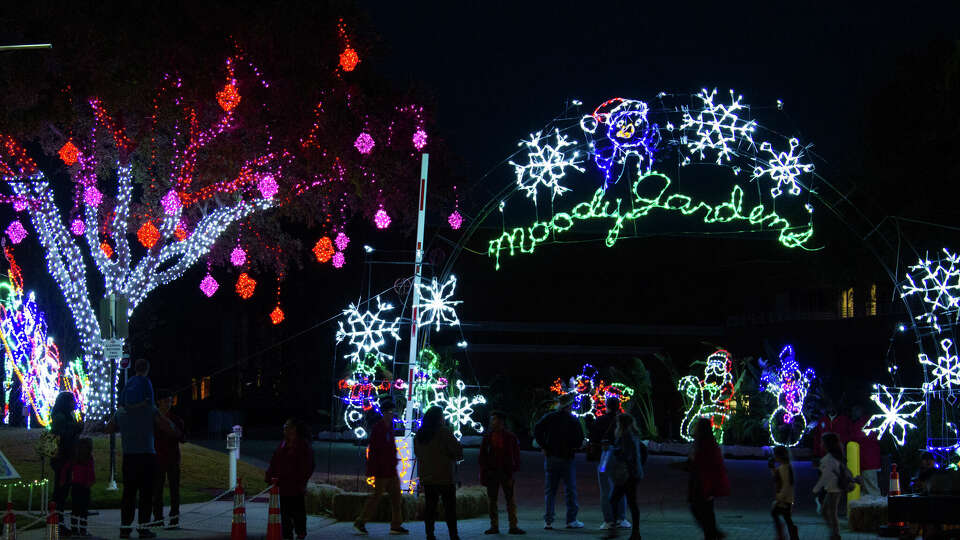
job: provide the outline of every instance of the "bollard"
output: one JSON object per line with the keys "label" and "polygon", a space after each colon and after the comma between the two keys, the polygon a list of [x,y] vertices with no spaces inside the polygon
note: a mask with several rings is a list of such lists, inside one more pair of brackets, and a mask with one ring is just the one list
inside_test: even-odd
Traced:
{"label": "bollard", "polygon": [[13,504],[10,502],[7,503],[7,511],[3,519],[3,540],[16,540],[16,517],[13,511]]}
{"label": "bollard", "polygon": [[59,521],[56,508],[56,503],[51,501],[48,506],[47,531],[46,540],[59,540]]}
{"label": "bollard", "polygon": [[278,479],[273,477],[269,498],[268,522],[266,540],[282,540],[282,529],[280,517]]}
{"label": "bollard", "polygon": [[239,479],[235,489],[233,518],[231,528],[231,540],[247,540],[246,522],[244,496],[244,491],[242,485],[242,479]]}
{"label": "bollard", "polygon": [[[888,525],[879,527],[878,536],[883,537],[900,537],[906,529],[906,524],[903,522],[893,522],[888,520]],[[888,495],[888,502],[890,497],[901,495],[899,476],[896,463],[891,465],[890,485]]]}

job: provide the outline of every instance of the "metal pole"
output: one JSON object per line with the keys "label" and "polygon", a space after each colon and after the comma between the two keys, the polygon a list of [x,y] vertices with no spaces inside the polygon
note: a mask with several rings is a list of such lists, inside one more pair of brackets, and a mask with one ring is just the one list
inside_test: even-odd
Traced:
{"label": "metal pole", "polygon": [[404,409],[404,426],[407,434],[411,433],[413,422],[413,407],[409,405],[413,402],[414,384],[414,376],[418,367],[418,310],[417,305],[420,301],[419,287],[421,279],[423,256],[423,247],[429,155],[423,152],[422,156],[418,205],[418,217],[417,238],[415,254],[415,269],[412,288],[413,298],[411,317],[411,329],[408,372],[407,399],[408,406]]}

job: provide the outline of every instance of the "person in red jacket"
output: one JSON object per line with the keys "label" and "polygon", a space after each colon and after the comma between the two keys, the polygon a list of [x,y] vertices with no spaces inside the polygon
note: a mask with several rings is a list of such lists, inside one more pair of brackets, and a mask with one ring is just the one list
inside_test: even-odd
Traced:
{"label": "person in red jacket", "polygon": [[87,536],[87,520],[91,494],[91,488],[95,481],[95,473],[92,438],[79,438],[75,447],[75,455],[70,468],[70,486],[72,499],[71,518],[71,531],[72,535]]}
{"label": "person in red jacket", "polygon": [[880,496],[878,477],[881,466],[881,449],[878,440],[874,434],[866,434],[863,430],[871,415],[864,414],[862,407],[856,406],[853,410],[853,414],[857,418],[853,423],[851,440],[858,443],[860,447],[860,464],[863,495]]}
{"label": "person in red jacket", "polygon": [[690,456],[689,501],[692,513],[704,533],[705,540],[717,540],[725,536],[717,527],[714,506],[715,497],[728,496],[730,493],[730,485],[720,447],[714,438],[712,424],[709,418],[700,418],[696,424],[694,441]]}
{"label": "person in red jacket", "polygon": [[159,414],[154,431],[155,448],[157,457],[157,466],[155,470],[154,481],[153,512],[154,520],[162,524],[164,520],[163,513],[163,489],[165,483],[169,482],[169,493],[170,505],[168,530],[179,529],[180,481],[181,454],[180,445],[186,442],[184,421],[171,411],[173,400],[173,394],[168,391],[162,391],[158,393],[157,407]]}
{"label": "person in red jacket", "polygon": [[372,426],[369,441],[366,475],[374,478],[374,492],[369,496],[361,513],[353,525],[360,534],[367,535],[365,523],[375,517],[377,506],[384,492],[389,493],[391,501],[391,519],[390,534],[409,534],[408,530],[402,527],[402,516],[400,482],[397,471],[398,458],[393,427],[394,417],[394,407],[392,401],[386,398],[381,400],[380,407],[383,417]]}
{"label": "person in red jacket", "polygon": [[309,430],[304,422],[294,419],[288,419],[283,426],[283,440],[274,453],[264,479],[269,483],[276,481],[279,489],[279,498],[283,538],[292,539],[295,530],[298,540],[306,537],[306,518],[305,499],[306,485],[314,471],[315,465]]}
{"label": "person in red jacket", "polygon": [[849,417],[844,414],[839,414],[836,407],[830,406],[827,410],[826,414],[820,419],[816,426],[813,451],[815,457],[822,457],[826,454],[826,450],[822,440],[823,436],[827,433],[835,433],[840,441],[841,448],[845,448],[846,443],[852,439],[853,425]]}
{"label": "person in red jacket", "polygon": [[526,534],[518,527],[517,508],[514,493],[514,474],[519,468],[520,457],[518,440],[516,436],[506,429],[506,414],[500,411],[492,411],[489,430],[482,439],[479,454],[480,482],[487,488],[490,528],[484,534],[499,534],[499,517],[497,504],[498,492],[502,488],[506,502],[509,524],[508,533],[513,535]]}

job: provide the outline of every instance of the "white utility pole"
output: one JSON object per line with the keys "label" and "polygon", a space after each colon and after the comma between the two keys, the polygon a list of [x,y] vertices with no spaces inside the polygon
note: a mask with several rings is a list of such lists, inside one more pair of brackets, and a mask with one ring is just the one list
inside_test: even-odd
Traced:
{"label": "white utility pole", "polygon": [[419,287],[422,275],[423,249],[429,155],[428,153],[422,153],[418,206],[418,222],[414,273],[412,290],[413,294],[412,300],[410,346],[408,371],[407,402],[404,412],[404,427],[409,435],[413,425],[413,407],[409,405],[412,403],[414,394],[414,376],[418,368],[418,322],[419,311],[417,307],[420,301]]}

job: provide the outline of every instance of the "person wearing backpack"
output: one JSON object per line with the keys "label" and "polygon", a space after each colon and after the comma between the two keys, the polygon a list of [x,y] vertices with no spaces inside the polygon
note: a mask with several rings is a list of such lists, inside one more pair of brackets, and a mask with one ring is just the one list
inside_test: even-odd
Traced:
{"label": "person wearing backpack", "polygon": [[844,493],[853,489],[853,477],[845,465],[843,453],[838,436],[833,433],[826,433],[823,437],[823,445],[826,452],[820,462],[820,478],[812,490],[815,496],[822,491],[826,492],[822,508],[822,513],[830,532],[830,540],[840,540],[838,515],[839,505]]}

